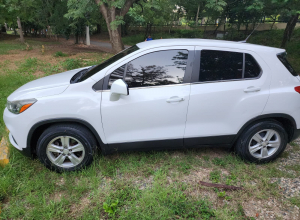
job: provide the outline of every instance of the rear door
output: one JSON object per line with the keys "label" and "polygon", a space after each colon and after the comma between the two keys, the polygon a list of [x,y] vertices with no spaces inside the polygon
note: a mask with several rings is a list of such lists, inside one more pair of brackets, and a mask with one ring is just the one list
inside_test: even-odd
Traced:
{"label": "rear door", "polygon": [[271,76],[269,67],[266,64],[256,53],[249,51],[245,51],[226,49],[208,49],[197,47],[195,61],[195,68],[192,77],[191,92],[184,141],[185,145],[189,146],[201,144],[205,145],[216,144],[226,145],[231,143],[239,130],[247,121],[261,114],[266,104],[269,94],[270,78]]}
{"label": "rear door", "polygon": [[[107,78],[107,90],[102,93],[101,113],[106,139],[111,148],[116,149],[128,148],[135,149],[148,147],[157,148],[169,146],[174,147],[183,146],[183,138],[186,120],[190,89],[190,78],[192,69],[191,65],[194,53],[194,47],[187,46],[183,47],[176,47],[161,48],[147,52],[132,60],[108,73]],[[118,101],[110,101],[110,85],[117,79],[124,79],[129,87],[129,95],[121,97]],[[150,146],[146,144],[151,142]]]}

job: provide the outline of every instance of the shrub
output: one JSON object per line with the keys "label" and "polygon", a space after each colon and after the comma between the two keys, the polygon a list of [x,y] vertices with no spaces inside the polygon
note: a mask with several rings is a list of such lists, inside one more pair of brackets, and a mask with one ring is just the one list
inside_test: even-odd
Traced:
{"label": "shrub", "polygon": [[66,57],[69,56],[61,51],[57,51],[54,55],[54,57]]}
{"label": "shrub", "polygon": [[82,67],[82,62],[78,59],[73,59],[69,58],[65,60],[62,64],[62,65],[64,68],[65,69],[69,70],[76,69]]}
{"label": "shrub", "polygon": [[201,30],[194,30],[178,29],[180,30],[175,30],[175,36],[179,38],[203,38],[203,31]]}

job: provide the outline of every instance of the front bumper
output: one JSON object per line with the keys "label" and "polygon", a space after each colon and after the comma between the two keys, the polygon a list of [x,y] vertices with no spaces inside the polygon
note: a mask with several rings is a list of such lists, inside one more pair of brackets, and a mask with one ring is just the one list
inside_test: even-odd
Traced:
{"label": "front bumper", "polygon": [[23,148],[19,147],[12,134],[13,133],[9,133],[9,139],[10,143],[24,155],[30,157],[32,157],[32,153],[30,148],[29,147]]}

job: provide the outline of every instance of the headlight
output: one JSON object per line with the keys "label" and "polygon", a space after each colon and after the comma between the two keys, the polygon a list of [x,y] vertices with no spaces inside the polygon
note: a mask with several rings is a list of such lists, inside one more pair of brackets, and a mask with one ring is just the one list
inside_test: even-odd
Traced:
{"label": "headlight", "polygon": [[7,105],[6,105],[9,111],[15,114],[17,114],[21,113],[27,109],[37,101],[36,99],[26,99],[28,100],[12,101],[14,102],[7,101]]}

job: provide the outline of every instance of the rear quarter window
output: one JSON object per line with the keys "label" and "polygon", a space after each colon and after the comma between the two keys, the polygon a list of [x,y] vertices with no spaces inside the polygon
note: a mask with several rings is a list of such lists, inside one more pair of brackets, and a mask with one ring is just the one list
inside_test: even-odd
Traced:
{"label": "rear quarter window", "polygon": [[287,58],[287,53],[284,52],[284,53],[277,54],[278,59],[281,61],[281,62],[286,68],[293,76],[298,76],[297,72],[296,72],[288,61]]}

